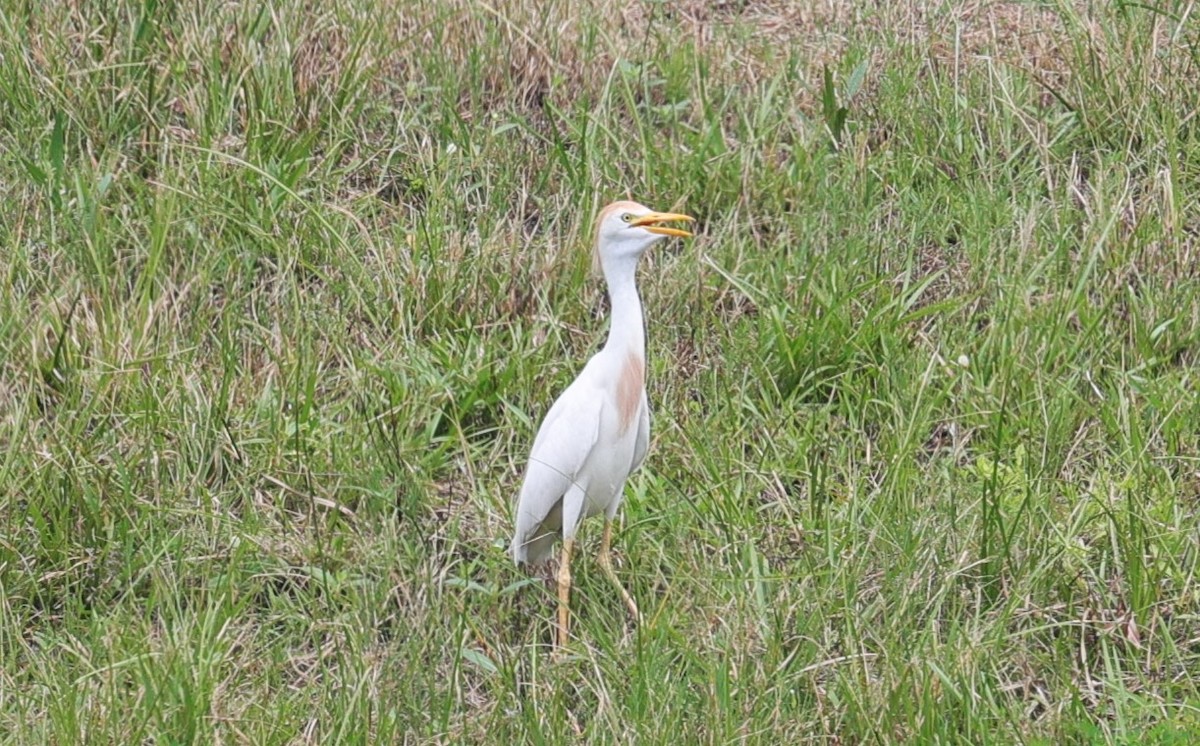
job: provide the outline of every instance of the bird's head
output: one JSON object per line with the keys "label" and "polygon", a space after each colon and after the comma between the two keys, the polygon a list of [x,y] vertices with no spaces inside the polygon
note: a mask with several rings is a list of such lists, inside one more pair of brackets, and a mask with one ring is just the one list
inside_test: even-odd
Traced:
{"label": "bird's head", "polygon": [[694,218],[683,214],[655,212],[644,206],[630,201],[617,201],[603,208],[598,216],[595,255],[597,263],[603,266],[615,260],[636,260],[651,246],[669,236],[688,237],[691,233],[683,229],[662,225],[673,222],[693,222]]}

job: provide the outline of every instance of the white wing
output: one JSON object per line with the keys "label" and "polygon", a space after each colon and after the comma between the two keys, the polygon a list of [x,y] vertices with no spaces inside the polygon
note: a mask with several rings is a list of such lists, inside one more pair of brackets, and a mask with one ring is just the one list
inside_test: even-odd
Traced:
{"label": "white wing", "polygon": [[561,498],[573,484],[598,441],[604,397],[581,380],[582,375],[554,403],[540,427],[533,446],[517,505],[516,524],[511,550],[515,561],[537,563],[547,556],[562,527]]}
{"label": "white wing", "polygon": [[646,391],[643,389],[640,407],[638,427],[632,464],[630,471],[631,474],[639,468],[647,455],[650,433],[650,413]]}

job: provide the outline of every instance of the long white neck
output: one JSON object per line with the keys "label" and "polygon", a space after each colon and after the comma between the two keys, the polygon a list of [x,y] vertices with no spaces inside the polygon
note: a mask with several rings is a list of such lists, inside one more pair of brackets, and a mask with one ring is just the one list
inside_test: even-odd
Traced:
{"label": "long white neck", "polygon": [[633,353],[645,360],[645,335],[643,311],[635,280],[638,256],[624,256],[613,258],[603,264],[603,269],[608,288],[611,309],[609,333],[605,349]]}

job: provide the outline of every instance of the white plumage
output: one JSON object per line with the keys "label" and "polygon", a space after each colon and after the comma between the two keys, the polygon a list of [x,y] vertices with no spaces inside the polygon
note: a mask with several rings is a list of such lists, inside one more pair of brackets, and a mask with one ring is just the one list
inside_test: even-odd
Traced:
{"label": "white plumage", "polygon": [[563,550],[558,577],[559,604],[558,645],[567,643],[570,554],[580,520],[604,512],[605,524],[599,558],[602,569],[619,590],[633,617],[639,616],[635,602],[617,580],[610,561],[611,522],[620,505],[626,479],[644,460],[649,443],[650,421],[645,385],[645,336],[643,314],[635,278],[639,258],[650,246],[668,236],[689,236],[688,231],[659,225],[665,222],[692,221],[687,215],[654,212],[636,202],[620,201],[605,207],[599,215],[596,250],[608,287],[611,304],[611,326],[605,347],[590,359],[581,373],[551,406],[535,438],[518,502],[511,552],[516,563],[538,563],[550,557],[554,543],[562,537]]}

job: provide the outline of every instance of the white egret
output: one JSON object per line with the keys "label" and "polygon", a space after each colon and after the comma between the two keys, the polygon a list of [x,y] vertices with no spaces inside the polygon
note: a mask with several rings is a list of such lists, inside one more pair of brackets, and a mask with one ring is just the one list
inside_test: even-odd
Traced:
{"label": "white egret", "polygon": [[643,462],[649,445],[650,421],[645,384],[646,358],[643,310],[634,278],[639,260],[647,248],[669,236],[688,237],[690,232],[661,224],[695,220],[687,215],[655,212],[635,202],[621,201],[606,206],[598,216],[596,251],[607,285],[611,308],[610,330],[605,346],[591,358],[576,379],[553,404],[537,432],[519,497],[511,552],[515,562],[535,564],[547,560],[558,537],[564,540],[558,572],[557,645],[567,643],[569,619],[570,559],[579,523],[586,517],[604,512],[605,521],[599,554],[600,567],[619,592],[635,621],[639,616],[636,603],[615,576],[610,555],[612,521],[620,505],[625,481]]}

